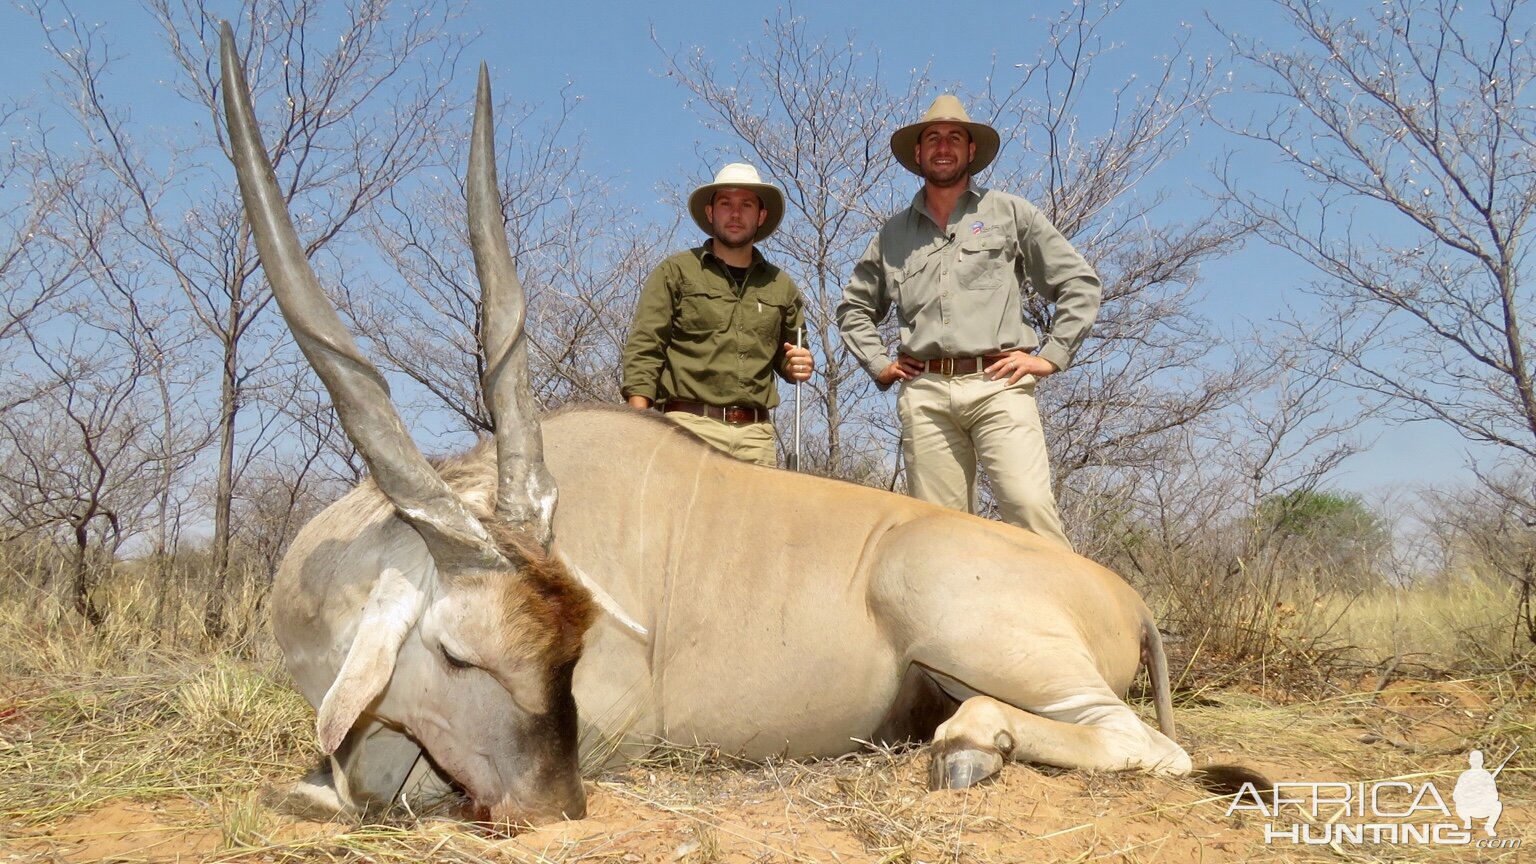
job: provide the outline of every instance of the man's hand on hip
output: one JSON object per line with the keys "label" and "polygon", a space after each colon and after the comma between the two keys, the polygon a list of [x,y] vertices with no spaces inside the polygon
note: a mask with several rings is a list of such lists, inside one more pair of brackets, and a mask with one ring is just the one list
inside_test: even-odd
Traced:
{"label": "man's hand on hip", "polygon": [[889,365],[876,376],[876,381],[882,388],[887,387],[897,381],[910,381],[922,373],[924,369],[924,365],[922,361],[904,354],[898,354],[897,360]]}
{"label": "man's hand on hip", "polygon": [[1048,360],[1022,350],[1014,350],[1002,354],[999,359],[986,367],[985,371],[991,380],[1000,380],[1007,377],[1009,385],[1015,384],[1026,375],[1032,375],[1039,379],[1059,371],[1055,364]]}

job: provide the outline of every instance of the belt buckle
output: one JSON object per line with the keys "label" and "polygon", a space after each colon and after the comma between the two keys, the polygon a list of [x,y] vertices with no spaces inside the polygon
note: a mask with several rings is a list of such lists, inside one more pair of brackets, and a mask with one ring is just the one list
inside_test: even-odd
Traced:
{"label": "belt buckle", "polygon": [[940,366],[939,373],[947,377],[952,377],[955,373],[955,359],[951,357],[940,358]]}

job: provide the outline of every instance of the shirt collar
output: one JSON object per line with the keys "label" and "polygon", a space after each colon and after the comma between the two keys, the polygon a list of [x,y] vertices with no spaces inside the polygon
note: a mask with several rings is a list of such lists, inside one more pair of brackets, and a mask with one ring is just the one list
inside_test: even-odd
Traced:
{"label": "shirt collar", "polygon": [[[713,252],[713,239],[706,240],[694,250],[701,262],[716,261],[723,267],[729,266]],[[765,262],[765,260],[759,249],[754,245],[752,252],[752,259],[749,268]]]}
{"label": "shirt collar", "polygon": [[[957,212],[963,212],[970,203],[981,199],[987,191],[986,187],[979,186],[972,177],[968,182],[968,186],[957,205]],[[934,221],[925,204],[923,187],[919,187],[912,200],[911,209],[914,213],[923,215]]]}

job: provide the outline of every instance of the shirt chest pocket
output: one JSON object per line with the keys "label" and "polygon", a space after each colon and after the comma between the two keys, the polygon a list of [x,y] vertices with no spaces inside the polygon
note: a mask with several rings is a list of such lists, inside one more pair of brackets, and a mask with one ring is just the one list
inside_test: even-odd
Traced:
{"label": "shirt chest pocket", "polygon": [[993,290],[1003,286],[1013,269],[1005,238],[1000,234],[985,234],[968,240],[960,245],[954,267],[957,282],[960,288],[970,290]]}
{"label": "shirt chest pocket", "polygon": [[734,298],[727,297],[723,291],[692,282],[686,282],[680,287],[676,315],[676,326],[684,332],[700,335],[715,333],[726,328],[729,324]]}
{"label": "shirt chest pocket", "polygon": [[775,343],[784,323],[789,318],[789,307],[785,304],[774,300],[758,298],[748,298],[742,302],[742,313],[745,318],[747,326],[751,333],[769,343]]}
{"label": "shirt chest pocket", "polygon": [[924,308],[938,301],[940,292],[939,277],[941,256],[936,253],[917,253],[909,258],[905,267],[892,269],[888,276],[893,294],[897,303],[902,322],[908,325],[915,321]]}

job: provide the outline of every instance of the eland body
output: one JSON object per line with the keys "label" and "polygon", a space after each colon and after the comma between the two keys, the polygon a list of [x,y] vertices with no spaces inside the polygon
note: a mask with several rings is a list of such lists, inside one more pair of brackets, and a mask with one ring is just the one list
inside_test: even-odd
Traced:
{"label": "eland body", "polygon": [[[1190,772],[1190,758],[1173,742],[1161,645],[1150,614],[1136,592],[1114,573],[1022,529],[862,486],[752,465],[723,455],[673,424],[629,408],[567,408],[544,419],[545,459],[562,497],[554,522],[557,551],[635,618],[644,634],[609,615],[591,626],[572,681],[585,750],[609,747],[621,758],[661,743],[708,744],[745,758],[831,756],[856,750],[864,741],[935,737],[934,786],[967,786],[996,771],[1009,758],[1073,768]],[[274,588],[274,625],[299,688],[319,705],[380,572],[432,570],[427,546],[369,482],[321,514],[298,535]],[[359,750],[378,747],[387,765],[356,764],[349,782],[355,800],[383,803],[397,796],[419,748],[378,728],[429,729],[477,740],[493,729],[506,697],[489,680],[449,668],[424,635],[403,647],[391,685],[355,734]],[[471,512],[490,513],[496,465],[490,442],[440,466]],[[1144,724],[1122,700],[1144,657],[1150,658],[1163,733]],[[430,758],[456,780],[460,778],[429,741]]]}

